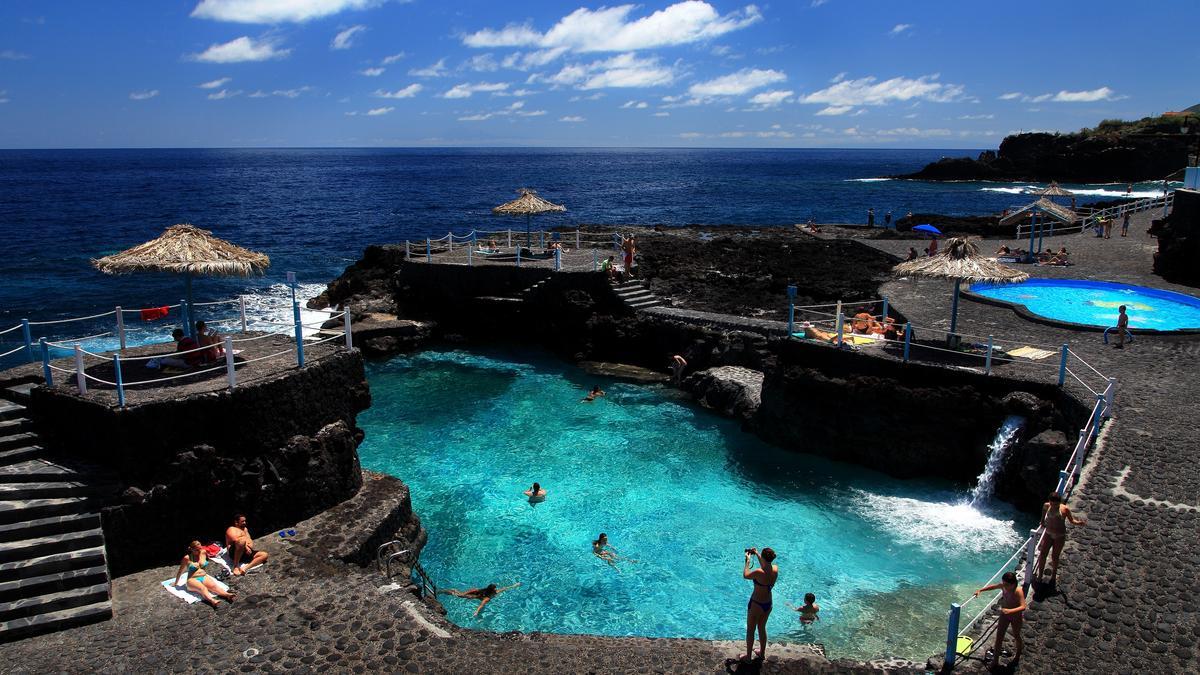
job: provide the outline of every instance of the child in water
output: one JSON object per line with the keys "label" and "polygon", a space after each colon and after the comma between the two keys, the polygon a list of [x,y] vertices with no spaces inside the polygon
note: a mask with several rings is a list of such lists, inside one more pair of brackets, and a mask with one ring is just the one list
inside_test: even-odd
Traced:
{"label": "child in water", "polygon": [[804,599],[805,604],[798,608],[793,607],[799,614],[799,619],[802,624],[809,625],[819,620],[818,614],[821,608],[815,602],[815,595],[811,592],[805,594]]}

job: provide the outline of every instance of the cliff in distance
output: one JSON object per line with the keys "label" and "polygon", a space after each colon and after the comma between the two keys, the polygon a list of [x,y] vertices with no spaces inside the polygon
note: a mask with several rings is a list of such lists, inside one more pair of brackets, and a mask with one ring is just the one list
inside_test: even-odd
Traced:
{"label": "cliff in distance", "polygon": [[[944,158],[928,165],[918,172],[894,177],[906,179],[933,180],[1058,181],[1068,183],[1136,182],[1163,179],[1179,171],[1186,165],[1188,152],[1200,139],[1200,116],[1176,116],[1147,117],[1137,121],[1105,120],[1095,128],[1072,133],[1025,133],[1008,136],[1001,142],[998,151],[984,151],[975,160],[968,157]],[[1181,126],[1187,124],[1188,134],[1181,133]]]}

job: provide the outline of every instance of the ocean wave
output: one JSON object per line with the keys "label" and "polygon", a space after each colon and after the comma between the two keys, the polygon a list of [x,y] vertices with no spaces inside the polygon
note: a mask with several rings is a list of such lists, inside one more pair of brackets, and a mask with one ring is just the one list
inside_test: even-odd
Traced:
{"label": "ocean wave", "polygon": [[876,182],[891,181],[896,179],[884,177],[874,177],[872,178],[861,178],[845,179],[844,182]]}
{"label": "ocean wave", "polygon": [[[1124,189],[1085,188],[1066,188],[1078,197],[1101,197],[1113,199],[1119,198],[1138,199],[1154,198],[1162,196],[1161,188],[1153,189],[1141,189],[1128,192]],[[1019,195],[1034,195],[1045,189],[1045,186],[1027,185],[1008,187],[984,187],[979,191]]]}

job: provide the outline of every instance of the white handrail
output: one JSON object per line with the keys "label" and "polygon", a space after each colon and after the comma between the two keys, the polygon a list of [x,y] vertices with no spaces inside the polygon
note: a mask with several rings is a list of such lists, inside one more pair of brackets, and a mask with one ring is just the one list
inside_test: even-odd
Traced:
{"label": "white handrail", "polygon": [[73,317],[59,320],[37,321],[30,321],[29,325],[33,326],[38,325],[47,325],[94,319],[116,314],[114,309],[110,311],[89,316],[79,317]]}
{"label": "white handrail", "polygon": [[[1140,199],[1098,210],[1089,210],[1077,224],[1071,225],[1057,225],[1053,227],[1055,233],[1071,233],[1077,231],[1081,233],[1094,226],[1097,220],[1120,217],[1129,212],[1136,213],[1160,207],[1169,207],[1173,204],[1174,190],[1163,196]],[[1018,223],[1015,234],[1016,238],[1021,239],[1029,235],[1032,224]]]}

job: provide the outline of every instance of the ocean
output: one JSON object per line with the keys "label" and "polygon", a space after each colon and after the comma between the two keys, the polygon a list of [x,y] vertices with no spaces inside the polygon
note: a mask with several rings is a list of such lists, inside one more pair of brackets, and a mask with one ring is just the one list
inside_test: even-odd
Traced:
{"label": "ocean", "polygon": [[[0,151],[0,330],[24,319],[46,320],[125,307],[144,307],[176,303],[184,292],[181,278],[147,273],[114,278],[93,270],[88,260],[152,239],[172,223],[191,222],[237,244],[269,254],[273,262],[266,277],[254,279],[200,279],[195,285],[196,300],[224,298],[247,292],[279,300],[288,293],[282,285],[286,271],[297,271],[302,295],[311,296],[358,257],[367,245],[480,229],[523,228],[525,221],[491,215],[490,208],[514,197],[516,187],[533,187],[544,197],[567,206],[568,212],[535,218],[535,227],[586,224],[653,226],[698,224],[787,225],[813,218],[820,222],[865,222],[867,207],[874,207],[878,223],[890,208],[898,218],[908,211],[982,215],[1030,201],[1031,184],[937,183],[877,179],[883,175],[911,172],[943,156],[976,155],[977,151],[933,150],[501,149],[141,149]],[[1125,185],[1077,186],[1083,200],[1124,196]],[[1134,195],[1156,196],[1156,184],[1135,185]]]}

